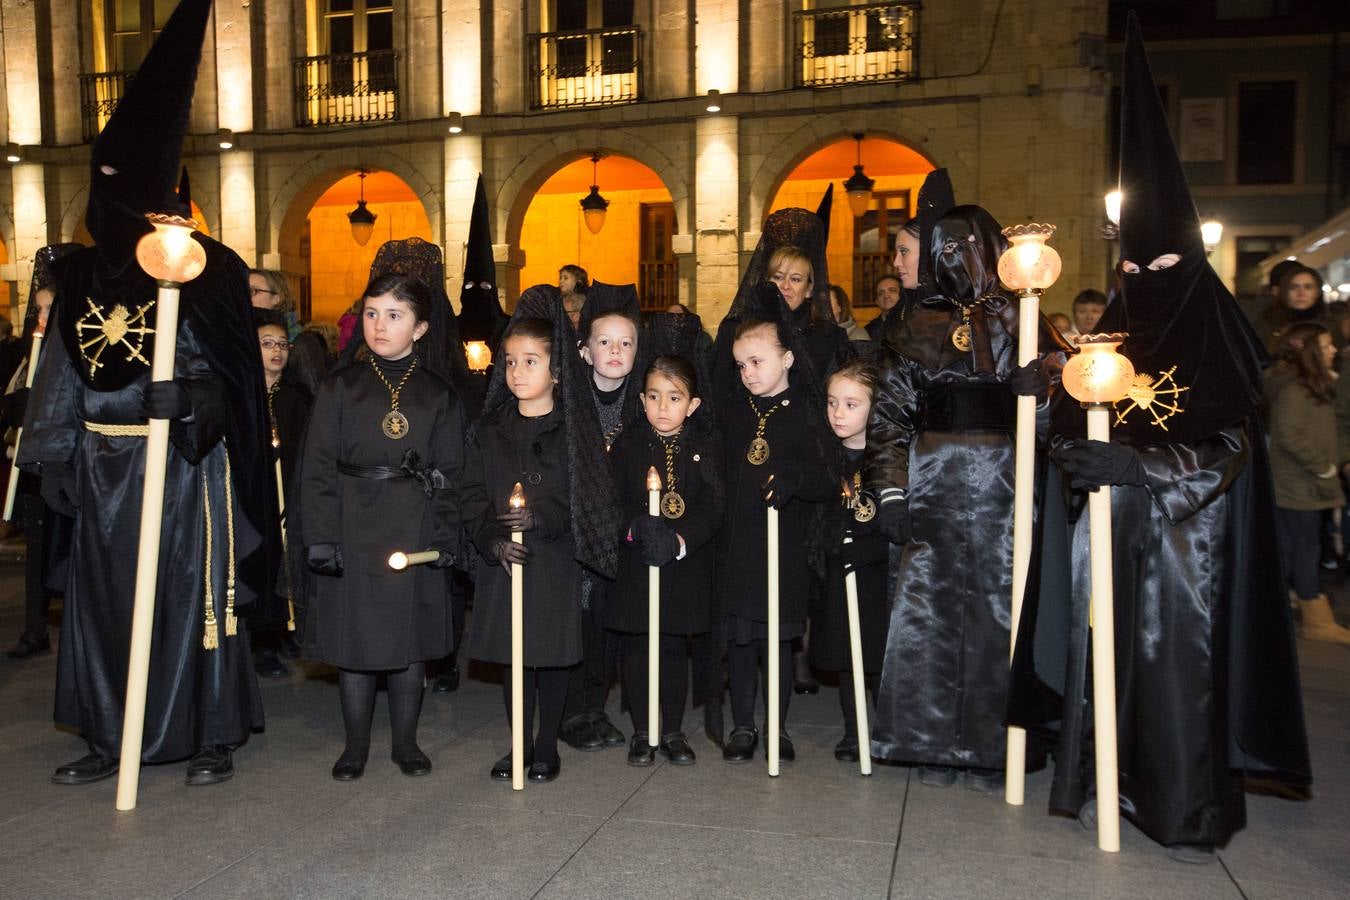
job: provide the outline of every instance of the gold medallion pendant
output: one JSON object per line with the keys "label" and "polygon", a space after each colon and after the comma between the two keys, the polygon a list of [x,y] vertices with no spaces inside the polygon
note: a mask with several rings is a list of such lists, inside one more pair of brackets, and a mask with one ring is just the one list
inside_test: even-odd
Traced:
{"label": "gold medallion pendant", "polygon": [[863,523],[871,521],[875,516],[877,511],[875,502],[869,497],[862,496],[857,500],[854,510],[854,517],[856,522]]}
{"label": "gold medallion pendant", "polygon": [[383,417],[381,425],[384,435],[388,438],[397,440],[405,437],[410,429],[409,421],[403,413],[397,410],[392,410]]}
{"label": "gold medallion pendant", "polygon": [[685,502],[679,493],[672,491],[668,491],[661,499],[661,508],[662,514],[665,518],[674,520],[680,518],[684,515],[686,507]]}
{"label": "gold medallion pendant", "polygon": [[770,448],[767,440],[761,437],[757,437],[752,440],[746,455],[747,460],[753,465],[762,465],[769,459],[770,453]]}
{"label": "gold medallion pendant", "polygon": [[962,352],[968,352],[972,346],[971,331],[971,326],[968,324],[962,324],[955,329],[951,336],[951,341],[954,347]]}

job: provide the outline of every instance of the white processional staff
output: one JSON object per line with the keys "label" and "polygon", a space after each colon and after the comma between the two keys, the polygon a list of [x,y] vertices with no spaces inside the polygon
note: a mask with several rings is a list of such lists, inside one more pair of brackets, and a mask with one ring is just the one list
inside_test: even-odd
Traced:
{"label": "white processional staff", "polygon": [[[779,775],[780,732],[781,726],[779,713],[780,693],[779,675],[780,659],[779,633],[780,603],[779,512],[775,506],[768,505],[766,512],[766,538],[767,550],[766,559],[767,581],[767,665],[764,677],[767,685],[767,726],[766,749],[768,774],[773,778]],[[771,475],[768,484],[772,485],[773,479]]]}
{"label": "white processional staff", "polygon": [[[854,711],[858,744],[860,774],[869,777],[872,773],[870,753],[870,731],[867,720],[865,675],[862,652],[856,571],[849,569],[845,576],[846,603],[849,634],[850,658],[854,690]],[[845,480],[843,484],[844,494],[850,508],[856,501],[851,485]],[[846,530],[842,541],[846,546],[853,543],[851,532]]]}
{"label": "white processional staff", "polygon": [[[511,568],[511,692],[512,785],[513,790],[523,790],[525,782],[524,746],[525,742],[524,701],[523,628],[523,564],[513,561]],[[525,509],[525,499],[521,483],[516,482],[509,499],[511,509]],[[523,531],[512,531],[511,541],[523,546]]]}
{"label": "white processional staff", "polygon": [[[3,521],[12,521],[20,472],[17,465],[23,430],[21,423],[16,430],[10,473],[3,510]],[[33,333],[25,377],[25,387],[31,389],[34,382],[46,325],[46,314],[40,316]]]}
{"label": "white processional staff", "polygon": [[[648,575],[648,743],[650,747],[657,747],[659,743],[659,650],[660,598],[660,567],[648,566]],[[650,467],[646,480],[648,499],[648,516],[660,515],[660,503],[661,481],[655,467]]]}

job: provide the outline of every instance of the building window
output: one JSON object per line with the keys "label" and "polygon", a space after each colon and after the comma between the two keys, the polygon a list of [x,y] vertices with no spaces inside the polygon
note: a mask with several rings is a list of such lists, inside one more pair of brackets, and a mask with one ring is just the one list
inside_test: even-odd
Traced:
{"label": "building window", "polygon": [[1236,180],[1238,184],[1287,184],[1295,181],[1295,134],[1297,114],[1297,82],[1290,80],[1241,83],[1238,88],[1237,163]]}
{"label": "building window", "polygon": [[105,71],[134,71],[139,65],[176,5],[176,0],[102,0],[107,52]]}
{"label": "building window", "polygon": [[853,307],[858,308],[876,307],[874,286],[882,277],[894,274],[892,263],[896,238],[901,229],[911,216],[909,190],[875,191],[869,210],[854,221],[853,260]]}
{"label": "building window", "polygon": [[830,85],[857,82],[903,80],[917,77],[918,3],[913,0],[838,6],[822,9],[807,9],[794,12],[795,47],[794,80],[798,86]]}
{"label": "building window", "polygon": [[1286,249],[1290,243],[1290,237],[1286,235],[1263,236],[1254,235],[1235,237],[1235,250],[1236,290],[1239,295],[1256,295],[1263,292],[1265,284],[1259,264],[1264,259]]}
{"label": "building window", "polygon": [[318,0],[317,7],[310,9],[318,14],[319,55],[299,58],[295,62],[295,108],[297,125],[304,126],[398,119],[398,56],[394,48],[394,0]]}
{"label": "building window", "polygon": [[603,105],[635,101],[641,98],[641,31],[634,23],[634,5],[632,0],[545,0],[541,18],[547,30],[526,37],[531,56],[529,77],[532,92],[531,105],[535,109]]}

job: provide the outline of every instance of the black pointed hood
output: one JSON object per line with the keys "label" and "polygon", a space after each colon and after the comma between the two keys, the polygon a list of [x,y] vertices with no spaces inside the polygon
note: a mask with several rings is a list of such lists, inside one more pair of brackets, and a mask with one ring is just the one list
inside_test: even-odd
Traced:
{"label": "black pointed hood", "polygon": [[[1145,375],[1156,398],[1143,407],[1129,398],[1117,404],[1112,426],[1113,437],[1134,445],[1197,441],[1244,421],[1260,404],[1266,351],[1235,300],[1207,260],[1198,217],[1148,61],[1137,18],[1131,13],[1127,21],[1121,113],[1120,188],[1122,195],[1120,238],[1122,291],[1097,324],[1098,332],[1128,332],[1120,351],[1133,363],[1141,391]],[[1075,436],[1084,432],[1083,416],[1076,403],[1058,402],[1054,427]]]}
{"label": "black pointed hood", "polygon": [[103,271],[116,275],[135,267],[134,252],[138,237],[151,230],[144,218],[146,212],[175,212],[182,143],[187,131],[202,45],[211,11],[211,0],[181,0],[148,52],[113,113],[92,146],[89,198],[85,218],[86,226],[101,254]]}
{"label": "black pointed hood", "polygon": [[933,231],[938,222],[957,206],[948,172],[945,168],[938,168],[929,173],[919,191],[915,214],[919,224],[920,253],[919,257],[918,292],[921,297],[935,293],[932,259]]}
{"label": "black pointed hood", "polygon": [[498,295],[498,286],[490,226],[488,202],[481,172],[477,182],[468,235],[458,320],[460,334],[465,341],[483,341],[494,347],[509,318],[501,308]]}
{"label": "black pointed hood", "polygon": [[820,219],[825,233],[828,238],[833,197],[833,182],[829,183],[823,196],[818,206],[816,213]]}

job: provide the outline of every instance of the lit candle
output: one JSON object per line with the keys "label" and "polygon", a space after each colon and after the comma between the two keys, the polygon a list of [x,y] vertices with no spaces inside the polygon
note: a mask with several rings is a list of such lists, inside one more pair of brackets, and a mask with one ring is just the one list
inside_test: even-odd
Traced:
{"label": "lit candle", "polygon": [[[648,745],[656,748],[659,743],[659,666],[660,582],[660,567],[649,565],[648,632]],[[648,515],[653,516],[659,515],[661,480],[655,467],[650,467],[646,480],[648,496]]]}
{"label": "lit candle", "polygon": [[[872,772],[870,756],[870,732],[867,719],[866,698],[866,686],[861,641],[856,572],[851,570],[845,574],[846,603],[849,631],[851,664],[853,677],[855,714],[858,745],[860,773],[864,776],[870,776]],[[843,481],[844,494],[851,507],[855,498],[850,483]],[[846,530],[842,541],[846,545],[853,543],[851,532]]]}
{"label": "lit candle", "polygon": [[767,685],[767,706],[766,715],[768,723],[767,745],[768,775],[776,778],[779,774],[780,727],[779,712],[780,695],[779,596],[779,518],[777,509],[771,505],[766,510],[767,576],[767,666],[765,674]]}
{"label": "lit candle", "polygon": [[[523,790],[525,782],[524,746],[525,740],[524,727],[523,628],[523,566],[519,563],[511,563],[511,623],[512,783],[513,790]],[[523,509],[526,504],[521,484],[516,482],[509,499],[511,509]],[[523,545],[523,531],[512,531],[511,539],[514,543]]]}
{"label": "lit candle", "polygon": [[440,558],[440,552],[436,550],[427,550],[408,553],[397,551],[390,555],[387,566],[396,571],[403,571],[410,566],[434,563]]}

